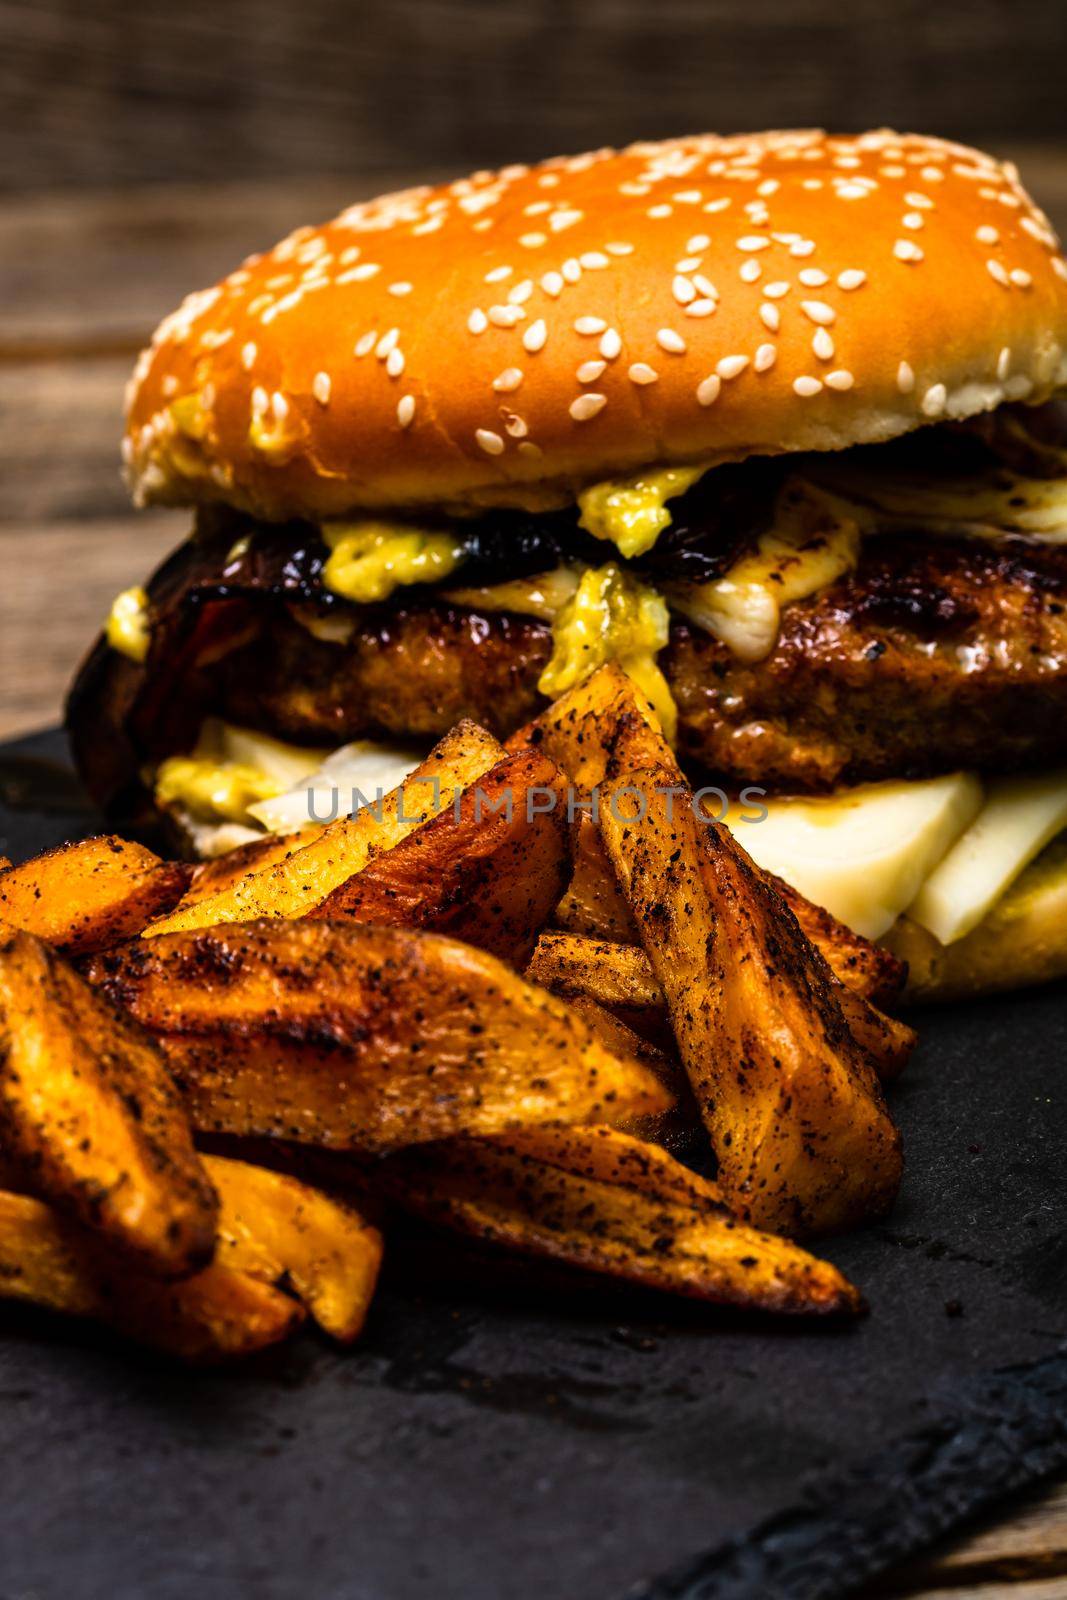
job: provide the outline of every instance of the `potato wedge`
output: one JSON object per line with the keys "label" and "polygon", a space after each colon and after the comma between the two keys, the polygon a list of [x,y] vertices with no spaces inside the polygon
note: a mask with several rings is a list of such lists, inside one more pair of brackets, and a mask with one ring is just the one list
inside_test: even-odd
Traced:
{"label": "potato wedge", "polygon": [[605,1121],[666,1110],[671,1098],[644,1065],[614,1057],[561,1001],[526,983],[489,954],[440,936],[408,930],[302,919],[240,924],[142,940],[93,961],[89,977],[161,1040],[186,1090],[192,1117],[202,1131],[281,1137],[342,1148],[380,1151],[463,1132],[495,1132],[545,1121]]}
{"label": "potato wedge", "polygon": [[0,1298],[22,1301],[70,1315],[97,1320],[132,1339],[192,1363],[213,1363],[251,1354],[288,1337],[304,1319],[299,1303],[254,1275],[217,1263],[177,1283],[165,1283],[130,1271],[128,1264],[109,1255],[98,1239],[37,1198],[0,1191]]}
{"label": "potato wedge", "polygon": [[816,1232],[853,1225],[884,1212],[896,1195],[901,1173],[901,1147],[866,1049],[856,1040],[841,1008],[841,986],[784,903],[725,828],[695,818],[670,750],[637,708],[623,715],[611,740],[611,773],[599,819],[610,859],[635,917],[654,972],[662,986],[676,1038],[720,1165],[719,1178],[730,1202],[747,1220],[782,1233]]}
{"label": "potato wedge", "polygon": [[288,1285],[322,1329],[343,1344],[353,1342],[361,1332],[375,1287],[383,1249],[381,1234],[350,1207],[282,1172],[219,1156],[203,1158],[220,1198],[216,1261],[234,1271],[281,1286]]}
{"label": "potato wedge", "polygon": [[355,815],[338,817],[303,845],[235,883],[153,922],[143,931],[146,938],[184,930],[269,917],[294,918],[304,915],[377,855],[394,847],[435,811],[451,806],[455,793],[485,775],[503,754],[502,747],[485,731],[472,722],[463,722],[445,736],[420,766],[379,805],[369,806]]}
{"label": "potato wedge", "polygon": [[628,906],[617,885],[597,824],[590,813],[583,811],[576,816],[571,832],[572,875],[566,891],[558,903],[553,920],[558,927],[581,936],[633,945],[639,944],[639,936]]}
{"label": "potato wedge", "polygon": [[653,726],[659,727],[653,708],[618,664],[608,663],[549,705],[539,717],[519,730],[506,741],[506,749],[513,750],[529,747],[539,749],[566,773],[576,789],[588,793],[602,782],[607,772],[611,734],[621,715],[639,703]]}
{"label": "potato wedge", "polygon": [[65,845],[33,858],[0,875],[0,924],[29,932],[69,954],[81,955],[119,943],[138,935],[148,922],[177,904],[188,882],[191,869],[182,863],[164,861],[143,846],[109,835]]}
{"label": "potato wedge", "polygon": [[280,835],[268,835],[251,841],[195,866],[188,886],[174,910],[181,911],[223,891],[228,890],[252,874],[260,873],[284,859],[297,849],[301,849],[324,830],[314,825],[296,832]]}
{"label": "potato wedge", "polygon": [[214,1246],[217,1199],[195,1150],[187,1113],[158,1048],[139,1029],[120,1016],[49,947],[23,932],[0,941],[0,1137],[6,1158],[20,1170],[30,1191],[103,1233],[146,1271],[165,1277],[186,1275],[210,1260]]}
{"label": "potato wedge", "polygon": [[[525,973],[526,977],[566,999],[572,1007],[585,1000],[603,1008],[648,1040],[658,1044],[672,1037],[668,1019],[666,995],[643,948],[549,930],[540,935]],[[839,984],[833,991],[852,1032],[866,1050],[880,1079],[890,1080],[902,1070],[916,1044],[915,1032],[906,1024],[879,1011],[859,993]]]}
{"label": "potato wedge", "polygon": [[590,1127],[574,1129],[538,1129],[519,1136],[491,1139],[462,1139],[406,1152],[383,1163],[384,1181],[398,1203],[430,1221],[520,1252],[542,1256],[651,1288],[734,1307],[795,1314],[856,1313],[863,1308],[859,1294],[836,1269],[787,1241],[758,1231],[730,1215],[715,1185],[691,1172],[663,1151],[609,1128]]}
{"label": "potato wedge", "polygon": [[569,863],[565,779],[557,767],[536,751],[526,750],[507,755],[459,796],[454,806],[414,830],[407,838],[348,879],[309,913],[312,917],[428,929],[456,937],[520,966],[528,958],[536,936],[560,898]]}

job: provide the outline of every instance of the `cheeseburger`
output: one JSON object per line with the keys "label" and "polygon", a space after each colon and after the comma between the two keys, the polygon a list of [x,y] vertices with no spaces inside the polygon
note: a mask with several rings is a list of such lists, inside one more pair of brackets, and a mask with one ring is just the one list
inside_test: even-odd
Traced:
{"label": "cheeseburger", "polygon": [[1067,269],[1054,233],[1009,164],[939,139],[881,131],[849,138],[808,131],[684,139],[507,168],[358,204],[323,226],[301,228],[168,316],[137,364],[129,394],[125,463],[137,502],[192,507],[190,537],[142,588],[123,593],[69,695],[69,725],[78,764],[93,795],[115,821],[168,820],[201,855],[308,819],[309,789],[396,782],[431,741],[466,716],[506,736],[604,661],[617,660],[648,695],[688,771],[723,790],[725,817],[754,857],[859,930],[910,957],[916,992],[960,993],[1067,972],[1067,407]]}

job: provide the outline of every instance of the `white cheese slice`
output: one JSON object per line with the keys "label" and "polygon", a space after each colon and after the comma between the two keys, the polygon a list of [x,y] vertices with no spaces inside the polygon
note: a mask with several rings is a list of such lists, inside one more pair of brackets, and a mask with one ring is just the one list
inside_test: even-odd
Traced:
{"label": "white cheese slice", "polygon": [[826,797],[766,797],[759,802],[769,813],[760,821],[751,820],[757,801],[734,805],[726,821],[753,859],[863,935],[874,940],[884,935],[914,898],[925,879],[976,816],[982,803],[983,787],[973,774],[957,773],[929,780],[873,784],[841,791]]}
{"label": "white cheese slice", "polygon": [[947,946],[966,935],[978,925],[1021,872],[1067,824],[1067,767],[1047,773],[991,781],[983,808],[924,883],[907,913]]}
{"label": "white cheese slice", "polygon": [[249,806],[248,813],[273,834],[294,831],[312,822],[327,822],[338,816],[351,814],[362,804],[372,804],[403,782],[424,757],[422,753],[412,751],[411,747],[360,740],[339,748],[322,761],[315,771],[305,776],[284,794]]}

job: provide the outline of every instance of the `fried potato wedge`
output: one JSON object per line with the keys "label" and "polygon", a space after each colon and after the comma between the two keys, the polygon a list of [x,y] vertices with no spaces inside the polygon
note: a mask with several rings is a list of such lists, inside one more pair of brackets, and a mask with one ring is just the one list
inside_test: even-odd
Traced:
{"label": "fried potato wedge", "polygon": [[142,1031],[118,1014],[53,951],[27,933],[17,933],[0,942],[0,1139],[6,1159],[17,1167],[30,1191],[101,1232],[146,1271],[165,1277],[183,1276],[212,1259],[218,1200],[194,1147],[188,1116],[159,1049]]}
{"label": "fried potato wedge", "polygon": [[622,716],[612,738],[611,771],[599,820],[610,859],[638,925],[648,958],[665,994],[672,1026],[719,1162],[719,1179],[732,1206],[751,1222],[792,1235],[841,1228],[884,1213],[898,1191],[902,1148],[866,1049],[856,1038],[839,1002],[843,989],[780,897],[724,827],[696,818],[668,747],[637,708]]}
{"label": "fried potato wedge", "polygon": [[0,874],[0,925],[29,932],[69,954],[80,955],[119,943],[138,935],[148,922],[177,904],[188,882],[191,869],[182,863],[164,861],[141,845],[107,835],[61,846]]}
{"label": "fried potato wedge", "polygon": [[835,1268],[786,1240],[755,1230],[729,1213],[716,1186],[685,1168],[665,1152],[610,1128],[542,1129],[506,1138],[457,1140],[403,1153],[384,1163],[385,1183],[397,1202],[429,1221],[520,1252],[541,1256],[651,1288],[734,1307],[791,1314],[857,1313],[863,1308],[859,1294]]}
{"label": "fried potato wedge", "polygon": [[166,1283],[131,1271],[128,1263],[110,1255],[96,1237],[43,1202],[21,1194],[0,1192],[0,1298],[22,1301],[70,1315],[97,1320],[132,1339],[191,1363],[212,1363],[250,1354],[287,1338],[303,1321],[300,1304],[257,1276],[217,1262],[180,1282]]}
{"label": "fried potato wedge", "polygon": [[218,856],[194,866],[189,885],[174,910],[178,912],[231,888],[253,874],[261,873],[303,847],[324,830],[320,827],[313,825],[297,832],[280,835],[267,835],[238,846]]}
{"label": "fried potato wedge", "polygon": [[[875,944],[837,920],[829,911],[814,904],[783,880],[771,874],[764,874],[793,912],[803,932],[820,951],[833,973],[848,987],[875,1004],[884,1006],[899,998],[907,976],[907,964],[885,947]],[[555,911],[554,922],[559,927],[579,935],[631,944],[639,943],[637,931],[625,900],[618,887],[596,822],[588,812],[580,813],[570,836],[574,866],[571,880]]]}
{"label": "fried potato wedge", "polygon": [[376,1284],[383,1248],[382,1235],[350,1206],[286,1174],[243,1161],[208,1155],[204,1160],[220,1198],[216,1261],[238,1273],[290,1288],[321,1328],[341,1343],[352,1343],[361,1332]]}
{"label": "fried potato wedge", "polygon": [[[584,1000],[602,1007],[654,1044],[670,1037],[666,997],[647,955],[641,947],[548,930],[539,937],[526,971],[526,977],[566,999],[573,1007]],[[915,1031],[903,1022],[887,1016],[843,984],[833,990],[856,1039],[868,1053],[879,1077],[888,1081],[903,1069],[916,1043]]]}
{"label": "fried potato wedge", "polygon": [[394,847],[432,814],[453,805],[455,794],[485,775],[504,753],[501,746],[483,729],[468,720],[447,733],[421,765],[379,804],[368,806],[352,816],[340,816],[301,846],[224,888],[151,923],[144,931],[145,938],[196,928],[269,917],[296,918],[305,914],[376,856]]}
{"label": "fried potato wedge", "polygon": [[539,749],[564,771],[576,789],[587,793],[600,784],[605,777],[610,753],[610,736],[620,717],[638,702],[653,726],[659,727],[654,710],[624,671],[616,663],[608,663],[549,705],[539,717],[519,730],[506,741],[506,749],[513,750],[528,747]]}
{"label": "fried potato wedge", "polygon": [[569,865],[565,780],[557,767],[537,751],[525,750],[505,756],[484,776],[466,788],[451,807],[409,834],[407,838],[352,876],[309,913],[312,917],[428,929],[462,939],[517,966],[526,962],[536,937],[560,898]]}
{"label": "fried potato wedge", "polygon": [[185,1089],[193,1120],[201,1131],[281,1137],[340,1148],[380,1151],[464,1132],[496,1132],[546,1121],[608,1121],[666,1110],[671,1098],[645,1065],[613,1056],[561,1001],[525,982],[493,956],[447,938],[411,930],[305,919],[239,924],[138,941],[94,960],[89,977],[162,1041]]}

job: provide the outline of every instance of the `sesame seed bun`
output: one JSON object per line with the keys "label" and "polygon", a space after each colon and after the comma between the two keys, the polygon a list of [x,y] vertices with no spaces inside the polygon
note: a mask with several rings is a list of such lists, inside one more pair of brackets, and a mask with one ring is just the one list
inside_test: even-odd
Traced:
{"label": "sesame seed bun", "polygon": [[337,516],[357,507],[472,503],[548,504],[589,481],[654,462],[717,460],[881,441],[936,419],[964,418],[1010,400],[1041,400],[1067,381],[1067,270],[1052,230],[1007,164],[942,140],[883,131],[844,139],[813,132],[690,138],[514,168],[359,204],[324,226],[301,229],[212,288],[193,295],[161,326],[132,378],[126,451],[132,485],[143,502],[226,501],[269,519]]}

